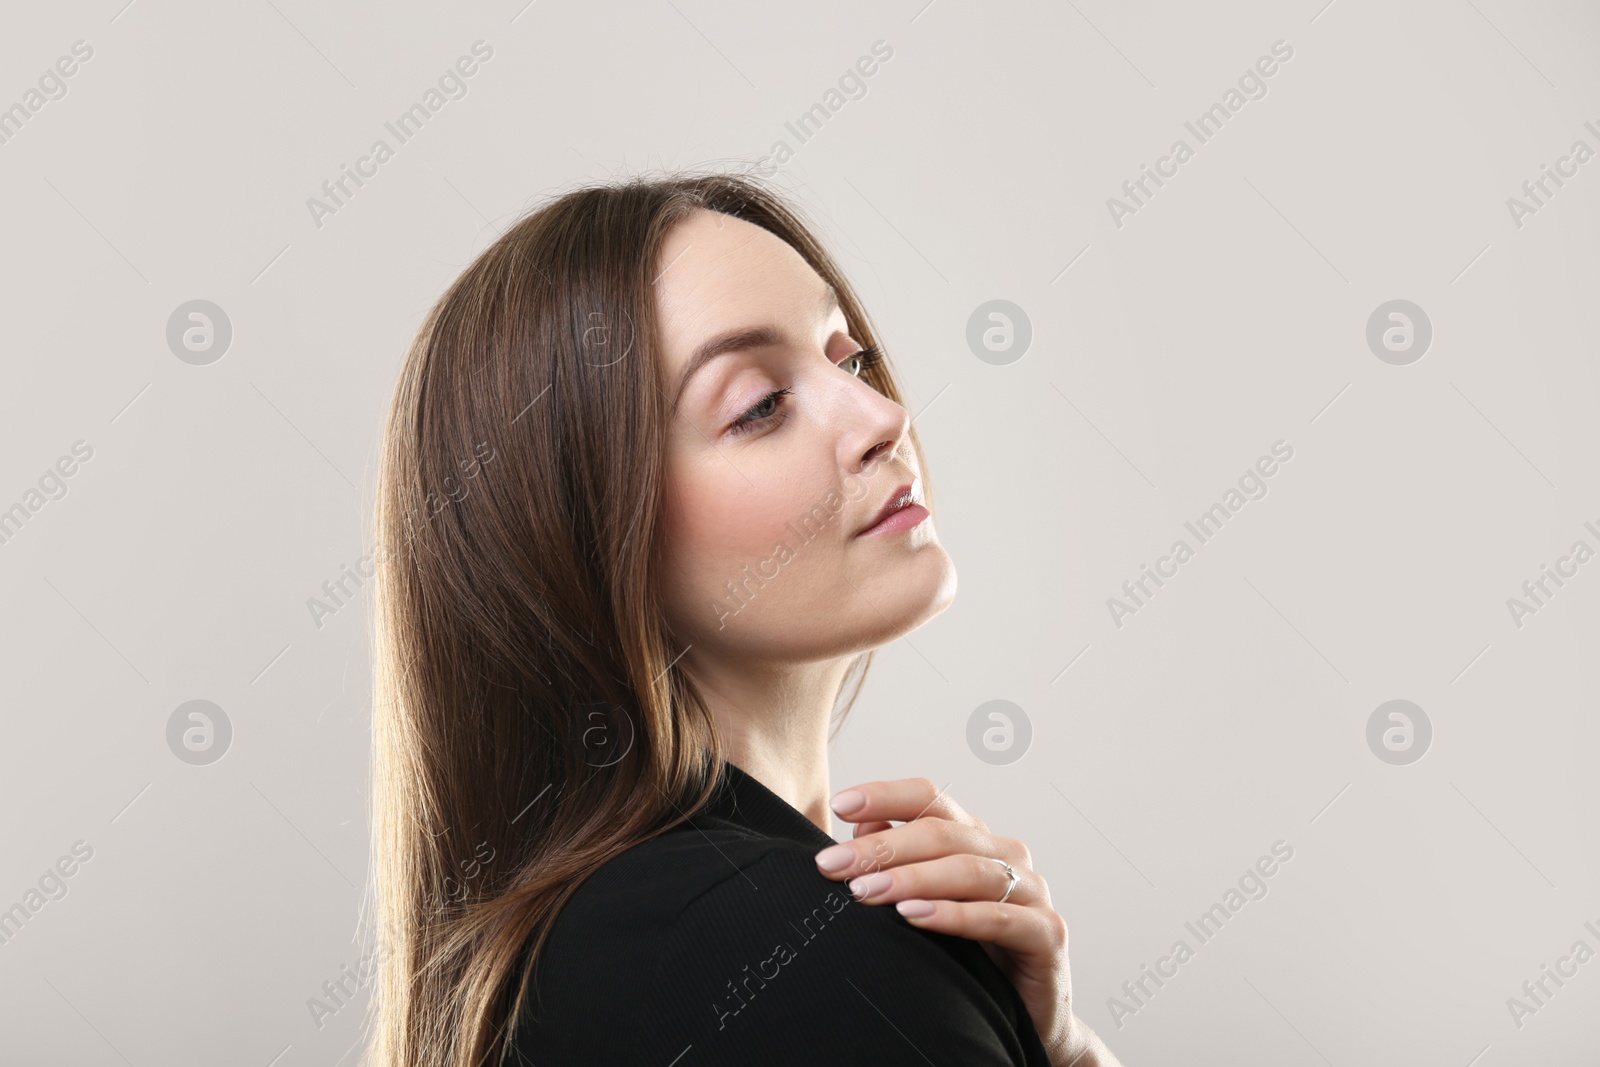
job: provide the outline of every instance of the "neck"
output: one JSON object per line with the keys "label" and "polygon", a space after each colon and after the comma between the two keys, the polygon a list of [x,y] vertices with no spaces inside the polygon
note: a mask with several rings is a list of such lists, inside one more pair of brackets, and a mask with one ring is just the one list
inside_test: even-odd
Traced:
{"label": "neck", "polygon": [[716,722],[726,759],[741,768],[832,836],[827,735],[834,699],[851,660],[847,659],[754,672],[700,671],[694,676]]}

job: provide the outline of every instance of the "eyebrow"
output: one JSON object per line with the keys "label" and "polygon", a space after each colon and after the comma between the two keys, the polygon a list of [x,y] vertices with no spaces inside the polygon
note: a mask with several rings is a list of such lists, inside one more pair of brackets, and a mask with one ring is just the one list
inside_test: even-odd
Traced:
{"label": "eyebrow", "polygon": [[[782,344],[785,338],[782,332],[769,324],[752,327],[742,327],[722,333],[700,344],[690,357],[673,396],[671,411],[675,415],[690,380],[703,367],[716,358],[727,353]],[[825,287],[819,305],[820,314],[824,317],[830,316],[841,304],[834,285],[825,281]]]}

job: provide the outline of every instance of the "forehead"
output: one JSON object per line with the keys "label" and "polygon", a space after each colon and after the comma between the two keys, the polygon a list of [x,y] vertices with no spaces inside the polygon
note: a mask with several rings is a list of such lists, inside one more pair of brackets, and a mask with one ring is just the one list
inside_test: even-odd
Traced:
{"label": "forehead", "polygon": [[679,222],[665,237],[657,265],[655,291],[664,348],[670,361],[683,363],[697,341],[722,328],[791,320],[802,323],[812,314],[826,283],[791,245],[761,227],[720,213],[701,210]]}

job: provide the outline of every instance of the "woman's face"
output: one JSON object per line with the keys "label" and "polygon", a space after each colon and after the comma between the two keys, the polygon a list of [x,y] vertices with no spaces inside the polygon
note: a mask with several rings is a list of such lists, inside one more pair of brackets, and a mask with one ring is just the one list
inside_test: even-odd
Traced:
{"label": "woman's face", "polygon": [[[700,210],[675,226],[664,243],[655,284],[668,403],[677,402],[667,433],[666,592],[673,629],[702,656],[752,658],[768,664],[792,664],[854,654],[887,643],[946,609],[956,590],[954,566],[937,539],[931,515],[908,528],[863,532],[905,485],[924,504],[908,412],[859,377],[861,344],[853,339],[826,283],[791,246],[765,229],[721,213]],[[706,343],[763,327],[770,337],[741,341],[706,359]],[[914,507],[897,524],[918,516]]]}

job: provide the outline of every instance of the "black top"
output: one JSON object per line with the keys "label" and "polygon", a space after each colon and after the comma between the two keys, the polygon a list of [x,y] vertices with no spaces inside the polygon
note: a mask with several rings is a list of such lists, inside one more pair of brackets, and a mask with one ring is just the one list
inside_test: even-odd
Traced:
{"label": "black top", "polygon": [[585,881],[562,909],[540,954],[525,1018],[515,1034],[510,1064],[549,1067],[583,1064],[707,1067],[715,1065],[917,1064],[1048,1067],[1048,1056],[1015,989],[977,941],[915,928],[889,904],[866,905],[819,871],[813,856],[835,841],[796,809],[737,766],[727,762],[713,801],[688,822],[623,853]]}

